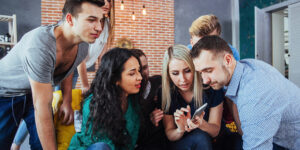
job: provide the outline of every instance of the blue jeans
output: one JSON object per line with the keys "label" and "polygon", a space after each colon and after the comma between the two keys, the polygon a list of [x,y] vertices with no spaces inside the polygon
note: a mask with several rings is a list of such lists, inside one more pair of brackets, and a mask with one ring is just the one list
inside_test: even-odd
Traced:
{"label": "blue jeans", "polygon": [[5,97],[0,97],[0,119],[1,117],[0,124],[0,141],[1,149],[9,150],[13,141],[15,133],[16,133],[18,126],[22,118],[26,123],[30,136],[29,142],[32,150],[38,150],[42,149],[42,147],[39,140],[36,128],[34,113],[33,101],[31,95],[25,95],[27,96]]}
{"label": "blue jeans", "polygon": [[24,141],[27,135],[28,135],[28,131],[26,125],[27,124],[23,121],[22,120],[21,124],[20,124],[14,139],[13,142],[14,144],[15,142],[15,144],[20,146]]}
{"label": "blue jeans", "polygon": [[88,147],[87,150],[111,150],[111,149],[108,144],[107,144],[103,142],[99,142],[94,144],[93,144]]}
{"label": "blue jeans", "polygon": [[171,150],[212,150],[211,138],[210,137],[207,133],[199,129],[195,129],[189,133],[185,133],[182,138],[176,141],[172,142],[170,142],[170,146],[169,144]]}

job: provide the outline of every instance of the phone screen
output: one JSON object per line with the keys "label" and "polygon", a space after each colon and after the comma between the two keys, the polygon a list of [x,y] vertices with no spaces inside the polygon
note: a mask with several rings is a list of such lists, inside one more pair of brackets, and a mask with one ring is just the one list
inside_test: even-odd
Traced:
{"label": "phone screen", "polygon": [[196,110],[192,118],[192,121],[196,116],[200,116],[207,106],[207,103],[204,104]]}

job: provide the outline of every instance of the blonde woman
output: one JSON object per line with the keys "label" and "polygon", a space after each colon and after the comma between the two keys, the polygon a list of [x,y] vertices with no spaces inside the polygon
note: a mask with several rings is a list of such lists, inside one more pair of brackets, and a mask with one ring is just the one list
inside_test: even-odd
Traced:
{"label": "blonde woman", "polygon": [[[166,136],[170,141],[170,149],[203,149],[207,150],[212,149],[211,142],[211,137],[216,137],[220,130],[223,106],[223,90],[215,91],[211,89],[203,90],[202,87],[202,82],[199,74],[195,71],[192,59],[186,46],[180,45],[175,45],[174,47],[170,47],[164,56],[162,80],[162,108],[165,114],[163,118],[163,122],[165,129]],[[204,113],[192,120],[191,117],[197,108],[198,108],[205,103],[209,104]]]}

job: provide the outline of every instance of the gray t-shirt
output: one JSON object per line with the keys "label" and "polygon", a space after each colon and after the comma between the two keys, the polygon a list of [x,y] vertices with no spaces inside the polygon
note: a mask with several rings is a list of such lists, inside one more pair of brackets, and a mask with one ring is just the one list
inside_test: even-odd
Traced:
{"label": "gray t-shirt", "polygon": [[51,83],[53,86],[59,83],[69,75],[82,61],[87,55],[88,51],[89,50],[81,47],[88,47],[88,43],[83,43],[79,44],[78,52],[75,61],[70,70],[64,73],[54,77],[54,72],[56,60],[56,40],[54,34],[54,28],[58,25],[50,25],[48,26],[42,26],[35,29],[25,34],[22,38],[5,57],[0,60],[0,97],[20,96],[29,93],[31,89],[29,81],[29,77],[30,78],[35,81],[42,83]]}

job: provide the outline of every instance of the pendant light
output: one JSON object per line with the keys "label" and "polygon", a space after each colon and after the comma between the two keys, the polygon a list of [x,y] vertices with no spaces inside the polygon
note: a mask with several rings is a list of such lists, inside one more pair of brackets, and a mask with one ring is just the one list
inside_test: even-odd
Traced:
{"label": "pendant light", "polygon": [[132,20],[135,20],[136,18],[134,11],[132,13]]}
{"label": "pendant light", "polygon": [[147,14],[146,10],[145,5],[143,5],[142,14],[145,15]]}
{"label": "pendant light", "polygon": [[124,10],[124,4],[123,0],[121,2],[121,4],[120,9],[123,10]]}

